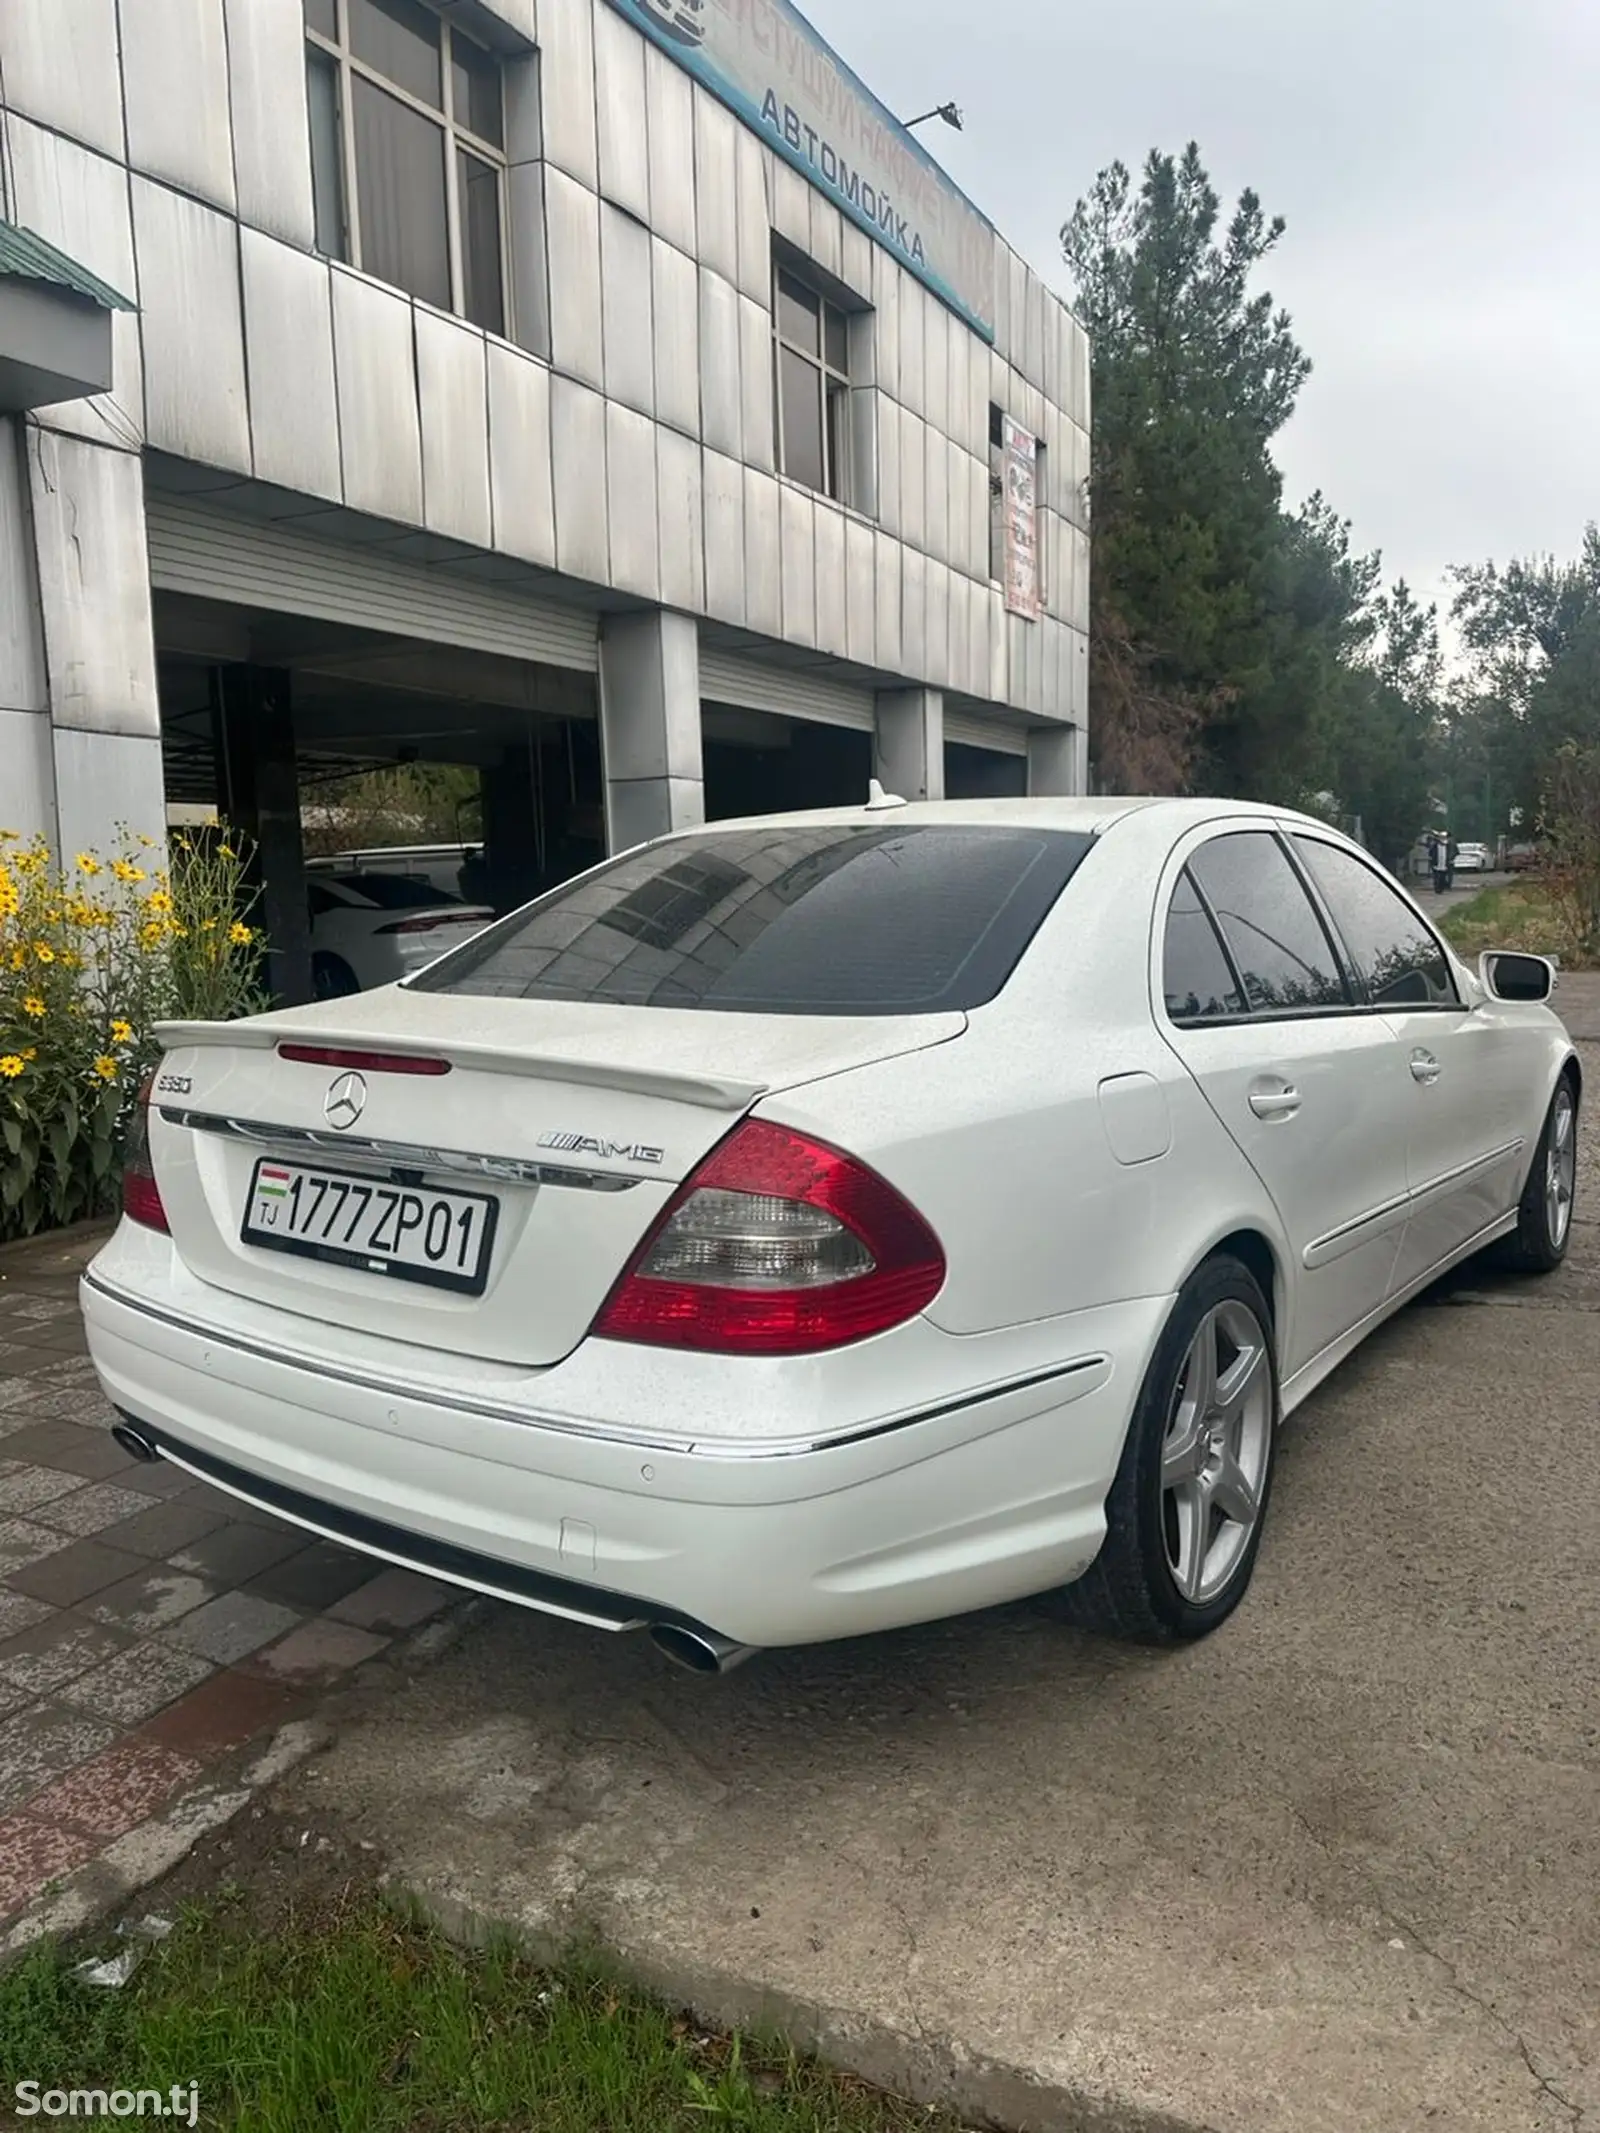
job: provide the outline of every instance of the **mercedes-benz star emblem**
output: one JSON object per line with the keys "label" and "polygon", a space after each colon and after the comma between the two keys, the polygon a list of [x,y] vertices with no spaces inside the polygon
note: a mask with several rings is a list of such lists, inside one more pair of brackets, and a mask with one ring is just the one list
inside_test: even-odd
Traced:
{"label": "mercedes-benz star emblem", "polygon": [[325,1119],[337,1130],[347,1130],[357,1122],[364,1108],[367,1086],[363,1075],[357,1071],[350,1071],[337,1078],[329,1088],[323,1106]]}

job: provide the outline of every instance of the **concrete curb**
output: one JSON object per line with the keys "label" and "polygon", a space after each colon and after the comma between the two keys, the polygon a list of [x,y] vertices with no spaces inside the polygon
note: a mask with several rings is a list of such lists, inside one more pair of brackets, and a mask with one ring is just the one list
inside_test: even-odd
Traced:
{"label": "concrete curb", "polygon": [[1114,2096],[1088,2094],[1044,2084],[1023,2070],[976,2054],[954,2037],[925,2030],[905,2032],[850,2010],[813,2002],[736,1973],[623,1945],[574,1917],[565,1927],[538,1931],[506,1922],[465,1899],[389,1874],[383,1883],[392,1901],[411,1908],[463,1947],[480,1947],[508,1939],[541,1964],[588,1957],[671,2005],[687,2008],[712,2028],[770,2034],[916,2104],[953,2111],[966,2123],[1017,2133],[1216,2133],[1208,2124],[1145,2109]]}

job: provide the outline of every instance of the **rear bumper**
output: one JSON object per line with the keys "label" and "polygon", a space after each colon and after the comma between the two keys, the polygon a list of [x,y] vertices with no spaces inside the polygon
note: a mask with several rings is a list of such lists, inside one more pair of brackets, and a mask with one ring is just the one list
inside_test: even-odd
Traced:
{"label": "rear bumper", "polygon": [[195,1472],[369,1552],[543,1609],[614,1628],[666,1620],[707,1626],[744,1644],[774,1646],[849,1636],[984,1607],[1067,1582],[1090,1565],[1104,1537],[1104,1506],[1138,1385],[1168,1305],[1156,1298],[1052,1321],[1053,1360],[1040,1369],[1039,1328],[1022,1329],[1033,1368],[820,1448],[767,1455],[745,1440],[734,1457],[706,1447],[667,1448],[564,1427],[546,1415],[513,1420],[455,1404],[426,1387],[411,1395],[343,1368],[332,1374],[176,1315],[91,1269],[82,1293],[91,1354],[111,1402]]}

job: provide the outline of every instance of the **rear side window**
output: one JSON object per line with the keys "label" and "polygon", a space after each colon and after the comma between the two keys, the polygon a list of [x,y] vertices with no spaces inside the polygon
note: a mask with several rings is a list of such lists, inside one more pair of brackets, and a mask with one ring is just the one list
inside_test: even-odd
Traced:
{"label": "rear side window", "polygon": [[908,1014],[977,1007],[996,995],[1092,842],[1086,835],[1025,827],[969,825],[862,826],[830,824],[711,833],[634,852],[514,914],[412,980],[413,988],[431,992],[781,1014]]}
{"label": "rear side window", "polygon": [[1444,951],[1422,920],[1374,870],[1348,852],[1314,838],[1296,836],[1295,847],[1324,898],[1354,966],[1356,977],[1373,1006],[1455,1006],[1460,1002]]}
{"label": "rear side window", "polygon": [[1191,876],[1185,871],[1175,889],[1168,913],[1164,942],[1164,995],[1167,1012],[1174,1021],[1187,1022],[1243,1015],[1247,1010],[1212,919],[1200,899]]}
{"label": "rear side window", "polygon": [[1206,844],[1190,861],[1190,869],[1213,910],[1245,989],[1247,1007],[1252,1014],[1286,1014],[1349,1006],[1349,995],[1326,932],[1302,882],[1277,838],[1266,831],[1227,834]]}

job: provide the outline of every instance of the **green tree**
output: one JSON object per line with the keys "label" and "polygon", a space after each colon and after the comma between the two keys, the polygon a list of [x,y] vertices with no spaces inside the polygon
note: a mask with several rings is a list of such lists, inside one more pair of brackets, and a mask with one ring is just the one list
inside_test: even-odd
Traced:
{"label": "green tree", "polygon": [[1271,661],[1263,620],[1283,572],[1279,475],[1267,447],[1290,414],[1310,366],[1281,310],[1252,281],[1285,228],[1246,190],[1223,228],[1220,202],[1193,143],[1180,158],[1152,152],[1136,185],[1121,162],[1102,171],[1061,232],[1093,350],[1094,438],[1090,489],[1095,517],[1091,622],[1092,744],[1104,782],[1182,789],[1201,752],[1209,776],[1244,791],[1258,782],[1248,743],[1252,722],[1228,716],[1267,680]]}
{"label": "green tree", "polygon": [[371,846],[471,842],[482,836],[480,772],[467,765],[413,763],[349,773],[322,783],[305,811],[304,833],[307,855],[325,855]]}
{"label": "green tree", "polygon": [[1577,559],[1566,562],[1547,556],[1456,569],[1453,612],[1469,663],[1451,716],[1443,760],[1446,775],[1457,792],[1498,796],[1489,835],[1513,806],[1530,826],[1537,818],[1555,759],[1569,741],[1585,748],[1600,742],[1600,529],[1588,526]]}

